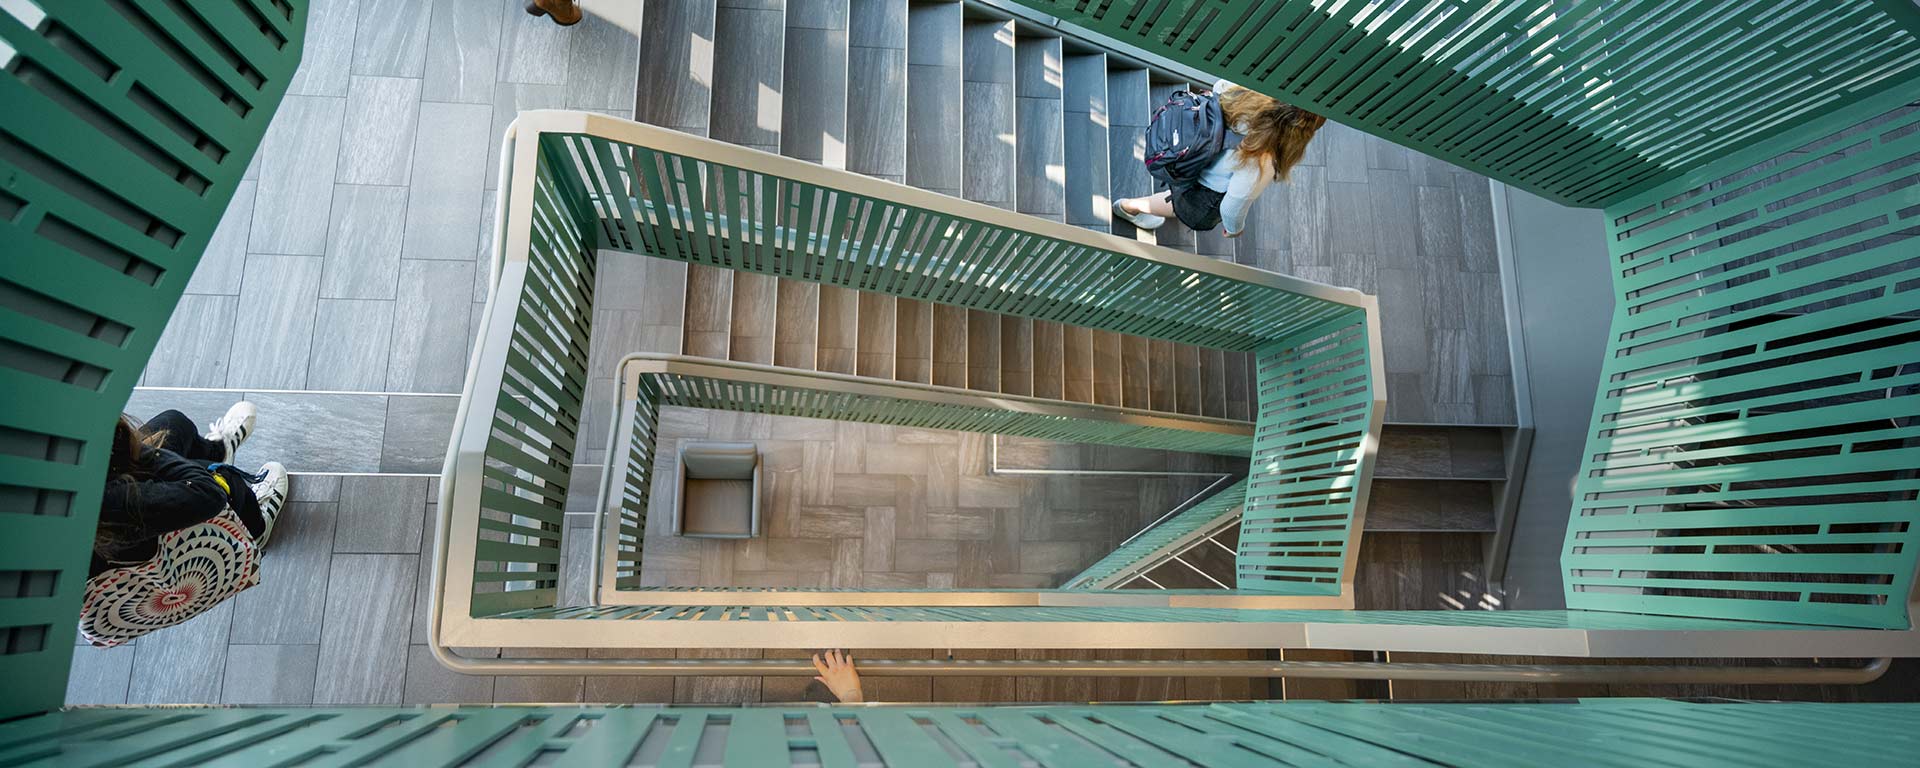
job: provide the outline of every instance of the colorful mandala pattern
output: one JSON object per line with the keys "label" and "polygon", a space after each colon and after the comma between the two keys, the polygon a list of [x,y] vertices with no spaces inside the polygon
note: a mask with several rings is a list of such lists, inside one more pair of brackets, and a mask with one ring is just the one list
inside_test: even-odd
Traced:
{"label": "colorful mandala pattern", "polygon": [[186,621],[259,582],[260,551],[247,530],[230,508],[207,522],[161,535],[156,556],[141,565],[110,569],[88,580],[78,630],[95,647],[113,647],[145,634]]}

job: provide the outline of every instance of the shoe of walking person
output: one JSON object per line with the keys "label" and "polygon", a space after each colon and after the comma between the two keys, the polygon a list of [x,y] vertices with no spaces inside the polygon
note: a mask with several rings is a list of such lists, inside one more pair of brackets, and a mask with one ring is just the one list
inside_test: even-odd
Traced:
{"label": "shoe of walking person", "polygon": [[232,406],[226,413],[212,424],[205,435],[207,439],[221,444],[226,452],[222,463],[231,463],[237,450],[253,432],[256,423],[257,409],[253,402],[241,401]]}
{"label": "shoe of walking person", "polygon": [[1115,216],[1129,222],[1137,229],[1150,231],[1155,230],[1167,222],[1165,217],[1149,213],[1134,213],[1127,210],[1121,201],[1116,201],[1111,208]]}
{"label": "shoe of walking person", "polygon": [[265,524],[262,534],[256,539],[256,543],[263,548],[266,544],[274,529],[276,521],[284,507],[289,492],[289,476],[285,467],[277,462],[268,462],[261,467],[260,481],[249,484],[259,504],[260,512]]}

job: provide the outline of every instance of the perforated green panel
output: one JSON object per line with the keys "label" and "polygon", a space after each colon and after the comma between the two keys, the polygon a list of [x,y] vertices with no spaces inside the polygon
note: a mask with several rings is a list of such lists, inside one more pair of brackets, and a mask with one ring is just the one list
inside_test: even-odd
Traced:
{"label": "perforated green panel", "polygon": [[106,0],[12,0],[0,4],[0,296],[0,682],[0,718],[49,709],[62,702],[113,426],[279,103],[299,59],[306,0],[211,0],[192,4]]}
{"label": "perforated green panel", "polygon": [[1176,705],[980,706],[721,708],[583,707],[76,710],[0,725],[0,763],[111,765],[145,760],[164,765],[251,766],[282,763],[432,767],[525,765],[757,767],[776,765],[937,767],[944,766],[1292,766],[1538,766],[1576,759],[1584,765],[1636,768],[1703,765],[1895,765],[1909,762],[1920,742],[1920,704],[1690,703],[1653,698],[1547,703],[1356,703],[1299,701]]}
{"label": "perforated green panel", "polygon": [[1665,188],[1607,209],[1617,304],[1603,377],[1563,557],[1569,607],[1882,628],[1905,628],[1920,542],[1920,259],[1920,110],[1899,101],[1920,91],[1920,82],[1911,82],[1882,99],[1827,117],[1793,145],[1763,147],[1708,175],[1706,184]]}
{"label": "perforated green panel", "polygon": [[1165,550],[1191,533],[1204,529],[1210,523],[1237,512],[1245,500],[1246,482],[1242,481],[1229,486],[1200,502],[1138,535],[1067,581],[1063,588],[1088,587],[1108,582],[1117,575],[1160,558]]}
{"label": "perforated green panel", "polygon": [[1612,2],[1435,0],[1326,2],[1319,0],[1011,0],[1067,22],[1317,111],[1346,124],[1569,204],[1602,206],[1884,89],[1920,64],[1920,12],[1907,0],[1621,0]]}
{"label": "perforated green panel", "polygon": [[1258,420],[1236,560],[1237,586],[1241,590],[1302,595],[1339,595],[1342,575],[1352,552],[1370,476],[1370,465],[1383,405],[1375,386],[1365,314],[1355,311],[1348,316],[1262,348],[1256,355]]}

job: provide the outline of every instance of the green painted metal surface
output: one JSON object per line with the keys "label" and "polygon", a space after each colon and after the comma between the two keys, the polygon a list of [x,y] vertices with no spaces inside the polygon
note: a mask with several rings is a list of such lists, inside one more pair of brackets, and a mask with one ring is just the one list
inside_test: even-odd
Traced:
{"label": "green painted metal surface", "polygon": [[1381,416],[1366,316],[1357,312],[1263,347],[1256,355],[1258,387],[1256,440],[1241,523],[1236,565],[1237,586],[1240,590],[1288,594],[1339,594],[1357,544],[1373,453]]}
{"label": "green painted metal surface", "polygon": [[1908,627],[1907,604],[1920,551],[1920,296],[1920,111],[1906,102],[1920,85],[1911,79],[1887,96],[1827,115],[1790,142],[1762,145],[1702,172],[1703,183],[1667,186],[1607,209],[1616,312],[1562,560],[1570,608],[1885,628]]}
{"label": "green painted metal surface", "polygon": [[1616,2],[1411,0],[1407,2],[1325,2],[1316,0],[1010,0],[1072,24],[1323,113],[1332,119],[1571,205],[1601,206],[1641,191],[1889,87],[1920,66],[1920,12],[1907,0],[1622,0]]}
{"label": "green painted metal surface", "polygon": [[[1099,247],[996,224],[967,214],[913,207],[882,196],[848,190],[879,188],[906,194],[916,191],[841,172],[831,175],[844,186],[805,183],[696,157],[589,136],[553,137],[581,162],[573,167],[598,212],[602,247],[723,268],[785,277],[988,311],[1245,352],[1348,311],[1350,305],[1135,255],[1132,240],[1090,237],[1109,246]],[[956,212],[977,204],[942,198]],[[1178,261],[1186,256],[1167,250],[1161,254]],[[714,150],[739,151],[715,141]]]}
{"label": "green painted metal surface", "polygon": [[94,0],[13,1],[0,9],[0,243],[0,518],[0,718],[50,709],[62,703],[114,420],[126,400],[260,141],[299,61],[306,0],[173,3]]}
{"label": "green painted metal surface", "polygon": [[716,708],[599,707],[76,709],[0,725],[0,764],[95,766],[130,764],[236,766],[295,764],[404,766],[422,768],[523,765],[745,767],[780,765],[937,767],[942,766],[1268,766],[1534,766],[1561,763],[1628,768],[1713,765],[1907,765],[1920,745],[1920,704],[1694,703],[1655,698],[1523,703],[1380,703],[1295,701],[1173,705],[928,706]]}
{"label": "green painted metal surface", "polygon": [[1168,548],[1194,532],[1203,530],[1223,517],[1237,514],[1245,501],[1246,484],[1244,480],[1227,487],[1176,515],[1161,522],[1119,547],[1064,583],[1062,588],[1118,586],[1116,576],[1135,571],[1169,554]]}
{"label": "green painted metal surface", "polygon": [[578,186],[553,173],[552,147],[539,147],[548,155],[539,165],[532,190],[507,190],[508,195],[528,194],[535,212],[529,251],[524,262],[509,262],[496,293],[518,298],[517,305],[490,306],[489,331],[511,340],[493,358],[501,367],[498,391],[478,394],[493,401],[492,421],[485,450],[472,603],[475,616],[556,603],[565,505],[585,400],[595,261],[591,231]]}
{"label": "green painted metal surface", "polygon": [[[468,393],[493,399],[493,429],[487,438],[471,615],[509,617],[556,606],[564,501],[578,441],[592,331],[594,251],[610,249],[1171,340],[1272,355],[1276,366],[1262,385],[1253,445],[1268,467],[1269,497],[1253,521],[1254,590],[1279,594],[1337,595],[1347,565],[1357,488],[1370,456],[1316,440],[1284,440],[1317,418],[1339,435],[1378,427],[1374,382],[1350,383],[1375,374],[1364,297],[1230,266],[1188,267],[1186,255],[1062,226],[1056,236],[1020,228],[1026,220],[963,201],[926,196],[939,210],[896,202],[923,193],[838,171],[746,154],[734,147],[655,128],[607,123],[637,144],[591,133],[530,131],[516,140],[536,142],[529,261],[508,258],[476,359],[503,368],[500,393]],[[623,450],[629,457],[612,487],[618,518],[611,561],[617,589],[638,589],[658,407],[683,405],[1180,450],[1240,453],[1250,450],[1247,437],[1200,430],[1128,427],[1028,413],[1010,401],[999,411],[850,395],[823,388],[755,387],[727,377],[649,377],[648,403],[623,402]],[[1279,509],[1315,504],[1334,527],[1289,523]],[[1312,552],[1283,536],[1306,529],[1320,531]],[[795,179],[714,159],[785,168]],[[1326,391],[1337,391],[1340,401],[1321,407]],[[1324,464],[1308,478],[1301,467]],[[1339,342],[1322,351],[1323,336]]]}

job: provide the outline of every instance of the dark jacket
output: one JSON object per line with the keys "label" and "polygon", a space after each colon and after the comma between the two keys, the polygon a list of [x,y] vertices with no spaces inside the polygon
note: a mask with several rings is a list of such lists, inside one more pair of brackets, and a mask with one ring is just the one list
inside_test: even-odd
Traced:
{"label": "dark jacket", "polygon": [[113,567],[136,565],[155,557],[159,535],[205,522],[218,515],[229,503],[228,494],[216,482],[213,474],[204,464],[184,458],[170,451],[155,448],[145,453],[136,479],[110,478],[101,497],[100,532],[116,543],[104,556],[97,547],[90,566],[90,577]]}

